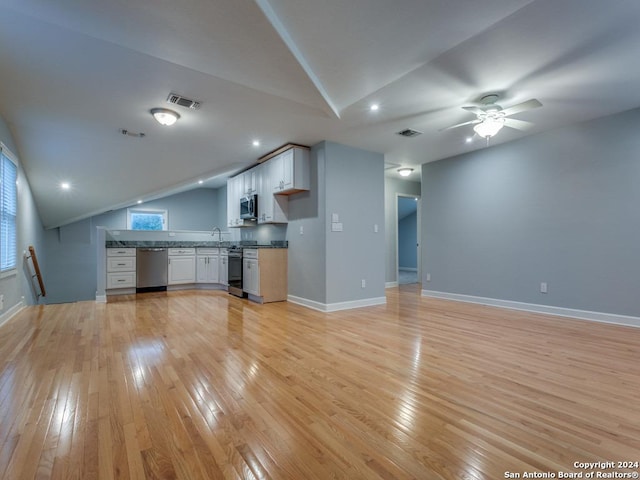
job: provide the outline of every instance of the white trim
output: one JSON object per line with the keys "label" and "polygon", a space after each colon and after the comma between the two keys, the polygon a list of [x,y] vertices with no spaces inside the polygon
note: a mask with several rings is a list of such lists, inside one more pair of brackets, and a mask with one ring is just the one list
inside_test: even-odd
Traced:
{"label": "white trim", "polygon": [[403,267],[399,267],[398,271],[404,271],[417,272],[418,270],[417,268]]}
{"label": "white trim", "polygon": [[15,305],[9,309],[4,313],[0,316],[0,326],[11,319],[11,318],[17,314],[26,307],[26,306],[22,300]]}
{"label": "white trim", "polygon": [[385,285],[385,289],[388,288],[398,287],[399,286],[399,282],[397,281],[393,281],[391,282],[386,282]]}
{"label": "white trim", "polygon": [[96,300],[95,298],[96,303],[107,303],[107,295],[97,295],[96,293]]}
{"label": "white trim", "polygon": [[343,310],[359,308],[384,304],[386,304],[386,297],[377,297],[359,300],[334,303],[332,304],[325,304],[307,299],[290,295],[288,295],[288,301],[292,303],[307,307],[319,311],[327,313]]}
{"label": "white trim", "polygon": [[458,294],[426,290],[422,290],[421,295],[426,297],[430,297],[492,306],[502,308],[518,310],[550,315],[568,317],[592,321],[637,327],[640,327],[640,317],[629,316],[599,312],[586,311],[582,310],[512,301]]}

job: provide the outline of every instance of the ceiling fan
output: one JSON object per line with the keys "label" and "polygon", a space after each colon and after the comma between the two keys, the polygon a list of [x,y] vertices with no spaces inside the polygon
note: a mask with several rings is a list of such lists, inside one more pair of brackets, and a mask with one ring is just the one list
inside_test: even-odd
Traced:
{"label": "ceiling fan", "polygon": [[441,129],[441,131],[456,128],[467,125],[474,125],[474,131],[480,136],[487,139],[493,136],[504,126],[520,130],[526,130],[534,125],[530,122],[509,118],[512,115],[543,106],[537,99],[532,99],[503,109],[501,106],[495,103],[500,97],[496,94],[490,94],[482,97],[480,101],[480,106],[464,106],[463,109],[475,114],[477,119],[465,122]]}

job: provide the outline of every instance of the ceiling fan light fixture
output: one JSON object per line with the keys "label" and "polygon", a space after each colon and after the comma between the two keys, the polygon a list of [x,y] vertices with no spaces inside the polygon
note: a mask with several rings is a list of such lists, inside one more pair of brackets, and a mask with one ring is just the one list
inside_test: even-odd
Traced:
{"label": "ceiling fan light fixture", "polygon": [[181,117],[178,113],[168,109],[162,108],[153,108],[150,112],[158,123],[164,126],[170,126],[174,124]]}
{"label": "ceiling fan light fixture", "polygon": [[495,118],[487,117],[481,122],[477,124],[473,127],[475,132],[480,136],[484,138],[488,138],[492,137],[497,134],[504,125],[504,118]]}
{"label": "ceiling fan light fixture", "polygon": [[400,176],[405,177],[409,176],[413,171],[413,168],[404,167],[397,170]]}

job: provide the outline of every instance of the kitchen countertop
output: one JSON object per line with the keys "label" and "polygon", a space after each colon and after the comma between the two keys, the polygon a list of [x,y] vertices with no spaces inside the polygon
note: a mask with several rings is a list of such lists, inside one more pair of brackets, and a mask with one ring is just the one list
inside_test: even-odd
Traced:
{"label": "kitchen countertop", "polygon": [[200,248],[245,248],[249,249],[264,248],[288,248],[288,241],[273,241],[266,243],[250,242],[246,241],[236,242],[222,241],[224,242],[212,241],[163,241],[115,240],[107,240],[105,243],[106,248]]}

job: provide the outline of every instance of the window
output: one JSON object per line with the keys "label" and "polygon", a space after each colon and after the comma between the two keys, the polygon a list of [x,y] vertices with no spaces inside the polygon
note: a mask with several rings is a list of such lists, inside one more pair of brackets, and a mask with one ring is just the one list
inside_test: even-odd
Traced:
{"label": "window", "polygon": [[128,215],[128,228],[131,230],[167,230],[167,210],[136,209],[128,209],[127,213]]}
{"label": "window", "polygon": [[0,272],[5,272],[16,269],[17,263],[17,230],[16,226],[17,214],[17,167],[16,162],[11,159],[12,154],[0,143]]}

